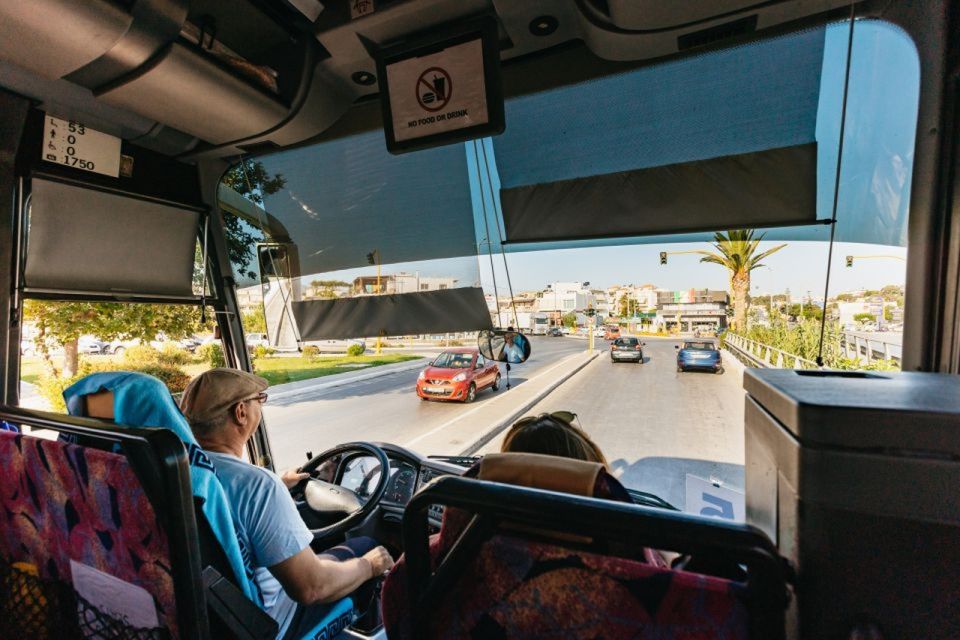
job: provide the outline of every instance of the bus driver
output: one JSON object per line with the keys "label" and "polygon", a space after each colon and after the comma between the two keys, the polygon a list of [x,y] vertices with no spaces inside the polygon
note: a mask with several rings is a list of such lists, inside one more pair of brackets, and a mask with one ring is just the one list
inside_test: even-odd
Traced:
{"label": "bus driver", "polygon": [[[242,458],[245,446],[260,423],[262,407],[267,398],[267,381],[261,377],[235,369],[218,368],[205,372],[193,380],[184,391],[181,408],[197,440],[212,460],[228,498],[235,526],[243,547],[249,550],[266,611],[279,623],[279,638],[299,638],[322,620],[332,603],[354,592],[365,583],[389,570],[394,564],[389,552],[369,538],[353,538],[340,546],[317,556],[310,547],[313,536],[300,517],[283,479],[267,469],[247,463]],[[298,478],[285,475],[285,479],[294,483]]]}

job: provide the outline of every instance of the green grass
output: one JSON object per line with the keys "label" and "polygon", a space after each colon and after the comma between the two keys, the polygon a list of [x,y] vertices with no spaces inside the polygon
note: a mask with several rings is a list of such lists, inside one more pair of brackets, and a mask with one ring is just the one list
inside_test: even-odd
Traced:
{"label": "green grass", "polygon": [[303,357],[270,357],[255,360],[255,372],[269,381],[271,385],[293,382],[379,366],[419,359],[419,356],[392,354],[383,354],[379,356],[371,355],[308,359]]}
{"label": "green grass", "polygon": [[44,365],[39,357],[21,357],[21,380],[35,385],[39,379],[45,372]]}

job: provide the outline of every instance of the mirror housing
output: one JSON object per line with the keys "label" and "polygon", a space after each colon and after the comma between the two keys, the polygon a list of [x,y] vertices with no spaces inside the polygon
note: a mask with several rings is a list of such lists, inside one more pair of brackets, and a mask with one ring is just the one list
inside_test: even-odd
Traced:
{"label": "mirror housing", "polygon": [[680,345],[675,345],[675,349],[679,350],[680,349]]}
{"label": "mirror housing", "polygon": [[481,354],[489,360],[511,364],[518,364],[527,360],[531,352],[531,346],[529,340],[519,332],[512,329],[502,330],[481,330],[478,335],[478,348]]}

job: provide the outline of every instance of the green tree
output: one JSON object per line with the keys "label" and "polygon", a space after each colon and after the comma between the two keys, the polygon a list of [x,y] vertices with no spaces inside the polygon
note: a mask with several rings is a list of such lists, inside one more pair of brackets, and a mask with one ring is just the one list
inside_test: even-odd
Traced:
{"label": "green tree", "polygon": [[[37,330],[35,344],[50,373],[68,378],[76,375],[79,367],[78,341],[81,336],[89,334],[106,341],[139,339],[145,341],[153,340],[161,333],[174,340],[183,338],[209,327],[209,313],[207,327],[200,323],[200,309],[192,306],[178,305],[44,301],[31,299],[26,301],[24,308],[24,319],[34,324]],[[49,350],[50,342],[63,347],[64,352],[62,372],[54,363]]]}
{"label": "green tree", "polygon": [[730,230],[725,233],[715,233],[713,246],[717,252],[697,251],[703,255],[701,262],[717,264],[726,268],[729,272],[730,291],[733,299],[734,318],[732,323],[735,330],[746,331],[746,320],[749,303],[748,298],[752,271],[760,266],[763,259],[784,248],[785,244],[778,245],[766,251],[757,253],[758,246],[764,236],[754,237],[754,230]]}
{"label": "green tree", "polygon": [[[271,176],[261,161],[245,160],[231,167],[223,176],[221,183],[258,205],[263,205],[264,197],[274,194],[284,188],[286,180],[279,172]],[[256,278],[258,274],[249,267],[255,258],[253,249],[257,243],[264,240],[264,234],[259,228],[259,221],[248,221],[233,215],[224,215],[224,224],[229,258],[239,277]]]}
{"label": "green tree", "polygon": [[885,321],[889,322],[893,322],[893,316],[895,307],[892,305],[886,305],[883,310],[883,316]]}
{"label": "green tree", "polygon": [[267,333],[266,322],[262,305],[254,309],[243,313],[241,321],[245,332],[252,333]]}
{"label": "green tree", "polygon": [[866,313],[858,313],[853,316],[854,321],[859,323],[866,322],[875,322],[876,318],[874,314],[864,312]]}
{"label": "green tree", "polygon": [[575,313],[568,313],[562,316],[561,321],[563,325],[572,329],[576,327],[576,323],[577,317]]}

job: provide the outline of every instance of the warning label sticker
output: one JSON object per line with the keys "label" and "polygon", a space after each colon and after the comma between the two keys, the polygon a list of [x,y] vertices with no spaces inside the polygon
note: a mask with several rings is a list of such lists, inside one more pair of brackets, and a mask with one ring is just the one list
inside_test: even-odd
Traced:
{"label": "warning label sticker", "polygon": [[489,121],[484,76],[482,42],[478,39],[449,47],[434,54],[406,59],[387,66],[386,71],[394,136],[398,142],[485,124]]}

